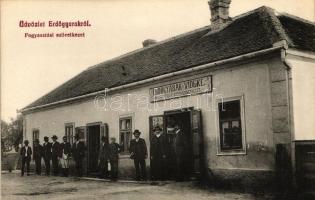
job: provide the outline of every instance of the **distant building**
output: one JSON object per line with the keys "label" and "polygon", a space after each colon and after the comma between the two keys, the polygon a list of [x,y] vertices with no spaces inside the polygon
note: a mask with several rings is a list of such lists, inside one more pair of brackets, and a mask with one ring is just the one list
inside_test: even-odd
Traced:
{"label": "distant building", "polygon": [[[187,139],[186,156],[186,173],[193,177],[202,173],[211,180],[234,180],[241,185],[248,185],[259,183],[269,185],[279,168],[295,168],[295,140],[315,140],[315,87],[315,51],[314,23],[286,14],[279,14],[269,7],[262,7],[233,18],[229,17],[229,0],[213,0],[209,2],[211,13],[211,25],[159,42],[152,40],[145,40],[143,48],[91,67],[21,110],[24,116],[24,137],[31,141],[55,134],[61,139],[65,134],[72,143],[75,132],[81,134],[88,147],[86,165],[87,175],[97,172],[98,152],[101,135],[115,136],[123,149],[120,158],[120,176],[131,177],[133,172],[133,162],[129,159],[128,147],[134,129],[139,129],[149,148],[152,129],[155,125],[161,126],[169,141],[168,154],[168,171],[170,179],[175,169],[172,145],[174,138],[173,126],[177,123],[182,124]],[[283,166],[283,159],[288,161],[288,166]],[[147,161],[148,169],[151,163]]]}

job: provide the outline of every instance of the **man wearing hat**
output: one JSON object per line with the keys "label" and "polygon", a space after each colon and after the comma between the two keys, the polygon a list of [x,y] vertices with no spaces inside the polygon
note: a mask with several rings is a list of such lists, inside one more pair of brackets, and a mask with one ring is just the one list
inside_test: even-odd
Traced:
{"label": "man wearing hat", "polygon": [[36,169],[35,171],[37,175],[41,175],[41,164],[42,152],[42,148],[43,148],[40,144],[38,139],[35,139],[34,143],[33,154],[33,159],[35,162],[35,169]]}
{"label": "man wearing hat", "polygon": [[32,151],[31,147],[28,146],[29,142],[30,141],[26,140],[24,141],[24,145],[21,149],[20,153],[22,162],[21,165],[22,163],[21,170],[21,176],[24,176],[25,166],[26,165],[27,176],[29,176],[30,168],[30,163],[31,159]]}
{"label": "man wearing hat", "polygon": [[42,155],[44,160],[46,172],[46,175],[49,176],[50,174],[50,162],[52,155],[51,156],[52,150],[52,146],[50,145],[52,145],[49,141],[49,139],[46,135],[44,138],[44,142],[43,146]]}
{"label": "man wearing hat", "polygon": [[59,138],[55,135],[53,135],[52,138],[53,141],[51,146],[52,158],[53,173],[56,177],[58,175],[59,171],[59,164],[60,148],[60,143],[56,140]]}
{"label": "man wearing hat", "polygon": [[165,176],[165,166],[166,160],[165,162],[166,157],[167,139],[163,133],[161,127],[157,125],[157,126],[154,127],[153,132],[154,133],[151,140],[150,150],[151,166],[151,174],[152,180],[164,180]]}
{"label": "man wearing hat", "polygon": [[[146,180],[146,167],[145,160],[147,157],[147,149],[146,144],[144,139],[140,138],[140,136],[141,132],[139,130],[135,130],[133,134],[135,138],[130,141],[130,154],[132,159],[134,159],[134,163],[136,171],[136,180]],[[141,171],[140,169],[141,167]]]}
{"label": "man wearing hat", "polygon": [[77,176],[81,177],[83,173],[83,161],[85,154],[85,147],[84,142],[80,141],[80,137],[79,134],[76,134],[74,138],[75,138],[75,141],[72,146],[72,155],[75,162],[75,164],[76,172]]}
{"label": "man wearing hat", "polygon": [[64,177],[67,177],[69,174],[69,162],[71,150],[71,146],[69,142],[67,140],[67,136],[65,136],[63,137],[63,141],[60,145],[60,152],[59,156],[62,169],[62,173]]}

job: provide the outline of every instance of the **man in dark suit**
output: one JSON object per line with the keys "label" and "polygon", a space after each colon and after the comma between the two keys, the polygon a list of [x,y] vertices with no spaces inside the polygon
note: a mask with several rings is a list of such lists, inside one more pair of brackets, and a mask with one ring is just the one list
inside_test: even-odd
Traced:
{"label": "man in dark suit", "polygon": [[[135,138],[136,139],[132,139],[130,143],[130,155],[133,160],[134,158],[134,163],[136,171],[136,180],[146,180],[146,165],[145,160],[147,157],[147,147],[144,139],[140,138],[140,136],[141,132],[139,130],[135,130],[133,134]],[[141,171],[140,169],[141,167]]]}
{"label": "man in dark suit", "polygon": [[186,138],[184,133],[182,130],[180,125],[178,124],[176,124],[174,128],[176,136],[175,139],[175,149],[177,169],[176,171],[177,171],[176,179],[177,181],[181,181],[183,180],[185,176],[184,172],[185,158],[185,151],[187,144]]}
{"label": "man in dark suit", "polygon": [[52,156],[51,153],[52,153],[51,146],[51,142],[50,144],[49,139],[46,135],[44,138],[44,141],[42,155],[44,160],[46,172],[46,175],[49,176],[50,174],[50,161]]}
{"label": "man in dark suit", "polygon": [[162,131],[162,129],[159,125],[153,128],[154,133],[151,139],[150,151],[151,165],[151,176],[152,180],[164,180],[165,176],[165,165],[167,141],[167,139]]}
{"label": "man in dark suit", "polygon": [[33,159],[35,162],[35,169],[37,170],[35,170],[37,175],[41,175],[41,164],[42,152],[43,148],[40,144],[38,139],[37,138],[34,142],[33,155]]}
{"label": "man in dark suit", "polygon": [[79,134],[76,134],[75,137],[75,141],[72,146],[72,155],[75,162],[76,173],[78,177],[81,177],[83,173],[83,162],[85,154],[85,147],[84,142],[80,141],[80,137]]}
{"label": "man in dark suit", "polygon": [[71,154],[71,146],[69,142],[67,140],[67,136],[65,136],[63,137],[63,141],[60,145],[59,144],[60,148],[59,158],[62,170],[62,173],[64,177],[68,177],[69,173],[69,162]]}
{"label": "man in dark suit", "polygon": [[60,148],[60,143],[56,140],[59,138],[55,135],[53,135],[52,138],[53,141],[51,147],[52,155],[52,159],[53,173],[56,177],[57,176],[59,172],[59,164]]}
{"label": "man in dark suit", "polygon": [[118,166],[119,154],[121,149],[119,144],[116,143],[116,139],[115,137],[111,137],[111,141],[108,147],[108,157],[110,162],[111,170],[111,180],[115,181],[117,179],[118,175]]}
{"label": "man in dark suit", "polygon": [[104,136],[102,136],[101,141],[100,149],[99,154],[99,174],[100,178],[103,178],[108,177],[108,168],[109,152],[109,148],[108,139]]}
{"label": "man in dark suit", "polygon": [[32,150],[31,147],[28,146],[29,142],[30,141],[26,140],[24,141],[24,145],[21,149],[20,153],[22,162],[21,171],[21,176],[24,176],[25,166],[26,165],[27,176],[31,175],[29,174],[30,170],[30,163],[32,154]]}

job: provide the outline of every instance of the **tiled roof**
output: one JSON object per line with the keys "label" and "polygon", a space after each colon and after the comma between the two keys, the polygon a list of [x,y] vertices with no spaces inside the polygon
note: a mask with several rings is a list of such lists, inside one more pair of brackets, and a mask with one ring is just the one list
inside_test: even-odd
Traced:
{"label": "tiled roof", "polygon": [[277,16],[272,8],[262,7],[255,10],[237,17],[233,18],[231,23],[221,30],[211,32],[211,25],[158,43],[149,47],[143,48],[111,60],[99,64],[89,68],[29,105],[25,108],[30,108],[55,102],[83,95],[113,87],[122,85],[168,73],[189,68],[203,64],[233,57],[240,55],[265,49],[272,47],[274,43],[286,40],[291,47],[306,50],[315,51],[314,23],[286,15]]}

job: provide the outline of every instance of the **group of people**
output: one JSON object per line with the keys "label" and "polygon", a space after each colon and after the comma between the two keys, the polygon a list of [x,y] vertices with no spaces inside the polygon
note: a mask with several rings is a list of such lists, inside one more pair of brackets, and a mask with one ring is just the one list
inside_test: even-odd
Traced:
{"label": "group of people", "polygon": [[35,162],[35,172],[37,175],[41,175],[41,162],[43,158],[45,164],[46,174],[48,176],[50,175],[51,167],[52,162],[53,174],[55,176],[59,175],[60,167],[61,165],[62,176],[69,176],[69,165],[70,157],[72,157],[75,162],[75,167],[77,176],[82,176],[83,165],[83,161],[85,154],[85,145],[80,139],[78,134],[74,136],[75,140],[72,146],[70,144],[67,140],[66,136],[63,137],[63,141],[64,142],[60,143],[56,140],[59,138],[55,135],[52,136],[52,142],[49,142],[49,138],[45,135],[43,144],[42,146],[37,138],[34,142],[33,151],[29,145],[29,141],[27,140],[24,141],[24,146],[21,148],[20,153],[22,162],[21,171],[21,176],[24,176],[25,171],[25,167],[28,176],[29,175],[30,169],[30,163],[33,154],[33,159]]}
{"label": "group of people", "polygon": [[[69,160],[71,156],[75,162],[76,175],[80,177],[83,172],[83,161],[86,148],[84,142],[80,141],[80,137],[76,133],[75,137],[75,141],[72,146],[67,141],[67,137],[63,136],[63,142],[61,143],[57,142],[58,137],[56,135],[52,136],[53,143],[49,142],[49,138],[45,136],[43,145],[40,145],[38,138],[34,142],[34,148],[33,159],[35,163],[36,174],[41,175],[41,161],[43,158],[45,165],[46,175],[50,176],[50,163],[52,163],[53,175],[59,175],[60,169],[60,165],[63,176],[69,176]],[[151,169],[151,180],[165,180],[167,159],[167,154],[166,149],[169,144],[166,136],[163,132],[161,126],[155,126],[153,130],[153,135],[151,139],[150,151]],[[99,161],[98,166],[100,178],[110,178],[115,181],[118,177],[118,166],[119,154],[121,150],[121,146],[117,143],[115,138],[111,137],[109,143],[107,137],[101,137],[101,142],[99,152]],[[134,138],[130,141],[129,150],[131,159],[133,159],[135,168],[136,180],[147,180],[146,165],[146,160],[148,157],[148,153],[146,143],[144,139],[140,137],[141,133],[138,129],[133,132]],[[184,134],[178,125],[175,125],[175,131],[176,135],[174,143],[173,143],[176,155],[176,164],[177,180],[181,180],[183,173],[182,168],[183,170],[184,149],[186,140]],[[21,176],[23,176],[26,168],[27,175],[29,175],[32,150],[29,146],[29,142],[26,139],[20,152],[22,159]]]}
{"label": "group of people", "polygon": [[[99,160],[100,178],[111,178],[112,180],[116,180],[118,176],[118,166],[119,154],[121,150],[121,146],[116,143],[116,139],[114,137],[110,138],[110,142],[108,145],[106,137],[102,137],[101,142],[99,154]],[[146,165],[145,160],[148,156],[146,144],[144,139],[140,138],[141,131],[135,130],[133,134],[135,138],[130,141],[129,150],[130,154],[130,158],[134,160],[134,163],[136,171],[136,180],[147,180],[146,171]],[[109,175],[108,163],[110,163],[111,172]]]}

